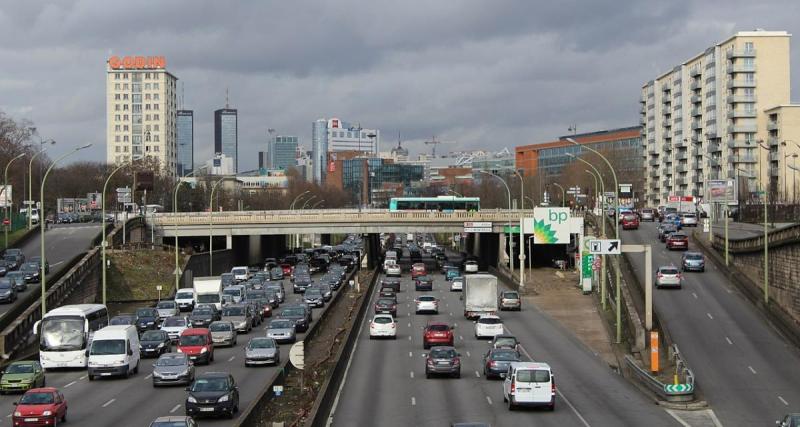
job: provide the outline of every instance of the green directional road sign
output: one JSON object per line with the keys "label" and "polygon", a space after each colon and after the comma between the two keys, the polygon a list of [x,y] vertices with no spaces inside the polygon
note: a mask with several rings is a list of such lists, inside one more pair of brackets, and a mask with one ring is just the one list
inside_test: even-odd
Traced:
{"label": "green directional road sign", "polygon": [[693,391],[693,386],[690,384],[669,384],[664,386],[665,392],[668,393],[688,393]]}
{"label": "green directional road sign", "polygon": [[592,265],[594,260],[594,256],[588,252],[584,251],[582,258],[582,278],[592,278],[593,272]]}
{"label": "green directional road sign", "polygon": [[519,225],[515,225],[510,227],[507,225],[506,224],[503,228],[503,233],[508,233],[519,234],[520,230],[520,226]]}

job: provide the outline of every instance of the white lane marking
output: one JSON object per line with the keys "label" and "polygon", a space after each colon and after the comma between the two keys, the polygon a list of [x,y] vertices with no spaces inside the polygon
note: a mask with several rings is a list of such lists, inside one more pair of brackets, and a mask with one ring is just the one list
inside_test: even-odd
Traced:
{"label": "white lane marking", "polygon": [[697,294],[693,292],[692,294],[695,299],[699,299],[698,298]]}
{"label": "white lane marking", "polygon": [[713,318],[711,314],[709,313],[707,313],[707,315],[709,318],[709,319],[713,320]]}
{"label": "white lane marking", "polygon": [[112,398],[112,399],[102,405],[103,409],[104,408],[112,404],[116,399]]}
{"label": "white lane marking", "polygon": [[751,366],[748,366],[748,369],[754,374],[756,374],[757,373],[755,369]]}
{"label": "white lane marking", "polygon": [[492,405],[493,404],[492,399],[488,396],[486,396],[486,399],[489,405]]}
{"label": "white lane marking", "polygon": [[456,323],[458,322],[454,323],[454,327],[458,327],[458,323]]}
{"label": "white lane marking", "polygon": [[471,355],[469,351],[466,351],[466,355],[467,357],[471,357]]}
{"label": "white lane marking", "polygon": [[170,413],[174,413],[175,412],[180,408],[181,408],[182,405],[179,404],[177,405],[170,410]]}
{"label": "white lane marking", "polygon": [[408,326],[409,327],[411,327],[411,323],[409,321]]}
{"label": "white lane marking", "polygon": [[228,360],[228,362],[230,362],[234,360],[236,356],[231,356]]}
{"label": "white lane marking", "polygon": [[145,380],[150,379],[152,377],[152,373],[144,377]]}
{"label": "white lane marking", "polygon": [[53,267],[61,264],[65,262],[64,261],[63,259],[62,261],[56,262],[52,264],[49,265],[52,267]]}
{"label": "white lane marking", "polygon": [[478,371],[476,369],[475,374],[477,378],[480,378],[480,375]]}
{"label": "white lane marking", "polygon": [[733,343],[730,338],[726,336],[725,338],[729,345],[733,345]]}
{"label": "white lane marking", "polygon": [[78,380],[82,380],[87,378],[87,376],[85,375],[78,378],[80,379]]}
{"label": "white lane marking", "polygon": [[460,334],[459,339],[463,341],[463,335],[462,337]]}
{"label": "white lane marking", "polygon": [[409,352],[409,357],[413,357],[413,353],[411,352]]}
{"label": "white lane marking", "polygon": [[73,381],[69,383],[64,386],[64,388],[67,388],[75,384],[78,381]]}
{"label": "white lane marking", "polygon": [[416,405],[416,402],[415,397],[412,396],[411,399],[411,405],[414,406]]}
{"label": "white lane marking", "polygon": [[453,313],[451,312],[448,313],[450,314],[448,315],[453,316]]}
{"label": "white lane marking", "polygon": [[412,340],[412,337],[410,336],[408,336],[408,340]]}
{"label": "white lane marking", "polygon": [[784,405],[789,406],[788,402],[781,396],[779,394],[778,398]]}
{"label": "white lane marking", "polygon": [[683,420],[671,409],[666,409],[665,411],[677,421],[684,427],[691,427],[691,425],[687,423]]}
{"label": "white lane marking", "polygon": [[[591,427],[590,425],[577,409],[566,397],[562,392],[560,388],[556,388],[556,392],[564,401],[570,408],[576,416],[582,423],[586,427]],[[525,346],[520,345],[520,348],[525,355],[532,361],[534,360],[528,352],[524,347]],[[506,331],[511,335],[515,335],[506,325],[505,327]]]}
{"label": "white lane marking", "polygon": [[412,370],[410,373],[410,378],[414,379],[412,378],[414,378],[414,373]]}

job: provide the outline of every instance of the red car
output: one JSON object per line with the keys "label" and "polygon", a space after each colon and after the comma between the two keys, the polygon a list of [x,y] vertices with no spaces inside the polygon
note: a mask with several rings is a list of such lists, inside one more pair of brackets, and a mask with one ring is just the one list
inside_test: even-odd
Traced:
{"label": "red car", "polygon": [[451,327],[447,323],[441,322],[428,322],[423,333],[423,345],[424,349],[428,349],[434,345],[454,346],[454,335]]}
{"label": "red car", "polygon": [[283,275],[289,277],[287,276],[291,276],[293,269],[292,265],[291,265],[287,263],[282,263],[284,264],[280,264],[280,266],[283,272]]}
{"label": "red car", "polygon": [[414,279],[419,276],[423,276],[427,275],[425,264],[421,263],[416,263],[412,265],[411,270],[411,275],[412,279]]}
{"label": "red car", "polygon": [[682,233],[675,232],[669,235],[666,240],[666,247],[668,250],[677,249],[688,250],[689,246],[688,236]]}
{"label": "red car", "polygon": [[14,427],[27,426],[35,426],[54,425],[58,422],[66,422],[67,402],[63,395],[56,388],[48,387],[36,388],[28,390],[21,398],[19,402],[14,402],[15,408],[13,415],[12,422]]}
{"label": "red car", "polygon": [[633,214],[623,214],[621,222],[623,229],[639,229],[639,220],[637,215]]}
{"label": "red car", "polygon": [[200,362],[208,364],[214,360],[214,346],[210,331],[206,328],[188,328],[181,333],[178,341],[177,352],[186,354],[193,361],[200,364]]}

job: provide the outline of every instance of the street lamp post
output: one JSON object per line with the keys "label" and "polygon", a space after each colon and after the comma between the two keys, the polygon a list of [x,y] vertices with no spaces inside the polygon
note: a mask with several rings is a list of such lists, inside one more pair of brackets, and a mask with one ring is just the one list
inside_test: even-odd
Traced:
{"label": "street lamp post", "polygon": [[292,202],[289,207],[289,210],[293,210],[296,202],[305,195],[309,193],[310,191],[311,190],[306,190],[294,198]]}
{"label": "street lamp post", "polygon": [[[6,192],[4,210],[4,220],[9,218],[8,210],[11,203],[11,198],[7,195],[8,189],[8,170],[12,163],[16,160],[27,155],[23,152],[10,160],[7,164],[4,171],[4,183],[3,188],[0,193]],[[8,249],[8,229],[10,225],[3,224],[4,229],[5,249]]]}
{"label": "street lamp post", "polygon": [[101,195],[101,203],[102,209],[101,226],[102,240],[101,244],[102,280],[102,302],[104,306],[107,301],[107,271],[106,250],[107,244],[106,221],[106,213],[105,204],[107,187],[112,177],[120,170],[124,167],[130,165],[131,161],[126,161],[121,164],[110,173],[104,183]]}
{"label": "street lamp post", "polygon": [[[600,157],[604,161],[611,171],[614,182],[615,220],[615,239],[619,240],[619,222],[616,217],[619,215],[619,201],[618,192],[619,186],[616,171],[606,157],[596,150],[586,145],[582,145],[569,136],[566,140],[571,143],[594,153]],[[619,262],[618,257],[614,257],[616,269],[615,282],[616,316],[616,343],[621,343],[622,334],[621,325],[621,282]]]}
{"label": "street lamp post", "polygon": [[595,185],[594,187],[595,201],[596,202],[599,189],[599,186],[597,176],[591,171],[587,169],[583,170],[592,177],[594,181]]}
{"label": "street lamp post", "polygon": [[[795,170],[797,169],[793,169],[793,178],[792,193],[793,195],[792,199],[792,203],[796,203],[796,190],[797,186]],[[800,144],[793,140],[785,140],[781,142],[785,145],[790,142],[795,145],[800,150]],[[793,166],[795,166],[795,162],[799,154],[794,153],[796,154],[792,154],[793,160]]]}
{"label": "street lamp post", "polygon": [[[179,252],[178,245],[179,247],[178,236],[178,226],[176,221],[174,230],[175,236],[174,252],[175,260],[175,268],[174,272],[175,276],[175,287],[176,293],[179,288],[180,275],[181,273],[179,265]],[[177,198],[178,190],[182,187],[180,186],[188,181],[182,181],[181,177],[179,177],[174,189],[173,196],[173,213],[177,214],[178,211],[177,206]],[[188,173],[184,175],[183,178],[187,178],[192,176],[198,169],[195,169]]]}
{"label": "street lamp post", "polygon": [[211,190],[209,204],[210,202],[209,213],[209,275],[213,277],[213,214],[214,210],[213,209],[214,193],[218,185],[226,178],[222,177],[214,183]]}
{"label": "street lamp post", "polygon": [[522,176],[519,172],[518,170],[514,169],[514,173],[519,177],[520,181],[520,187],[521,191],[520,196],[520,208],[524,210],[524,181]]}
{"label": "street lamp post", "polygon": [[[46,151],[46,148],[43,148],[33,155],[29,161],[28,176],[28,201],[32,203],[33,199],[32,194],[32,165],[35,158]],[[32,205],[28,204],[27,210],[28,230],[32,229],[32,217],[31,219],[32,211]],[[40,213],[40,224],[41,222],[42,216]]]}
{"label": "street lamp post", "polygon": [[[513,234],[511,225],[508,222],[509,234],[509,253],[510,261],[509,259],[510,270],[513,275],[514,268],[513,247]],[[508,199],[508,210],[511,211],[511,193],[509,187],[503,178],[498,175],[488,172],[489,171],[480,170],[481,173],[492,176],[498,179],[504,186],[507,191]],[[523,275],[521,269],[520,280],[520,289],[524,287]]]}
{"label": "street lamp post", "polygon": [[525,200],[526,198],[531,204],[531,208],[533,209],[535,208],[535,204],[534,200],[530,197],[529,196],[525,196]]}
{"label": "street lamp post", "polygon": [[325,202],[325,199],[322,199],[316,202],[311,206],[310,205],[310,209],[314,209],[319,205],[324,202]]}
{"label": "street lamp post", "polygon": [[566,195],[564,187],[557,183],[553,182],[553,185],[557,187],[561,190],[562,194],[561,204],[561,208],[565,206],[565,201]]}
{"label": "street lamp post", "polygon": [[57,159],[51,164],[43,175],[40,187],[40,254],[41,258],[40,267],[41,302],[42,318],[46,313],[46,273],[45,269],[47,264],[45,250],[45,226],[46,222],[45,215],[44,190],[47,177],[56,164],[62,160],[75,153],[91,146],[92,143],[77,147]]}

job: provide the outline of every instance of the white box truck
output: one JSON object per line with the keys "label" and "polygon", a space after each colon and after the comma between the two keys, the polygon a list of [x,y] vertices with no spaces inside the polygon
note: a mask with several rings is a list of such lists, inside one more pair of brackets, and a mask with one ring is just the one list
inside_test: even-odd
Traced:
{"label": "white box truck", "polygon": [[472,274],[464,276],[464,292],[463,296],[464,306],[464,316],[469,319],[476,318],[483,314],[496,314],[498,310],[498,290],[497,279],[494,275],[488,274]]}
{"label": "white box truck", "polygon": [[195,277],[193,281],[193,285],[195,292],[196,304],[214,304],[220,311],[222,308],[222,293],[223,295],[222,283],[220,277],[214,276],[209,277]]}

